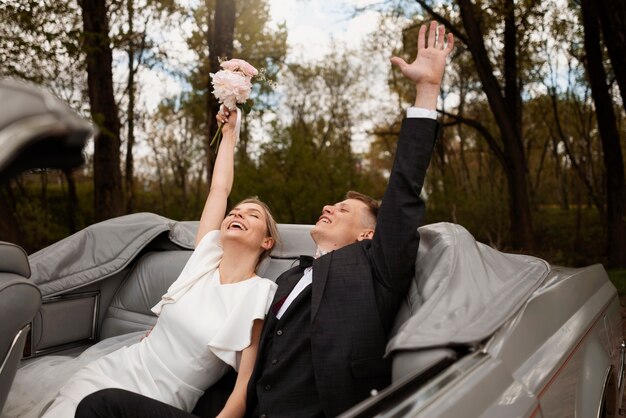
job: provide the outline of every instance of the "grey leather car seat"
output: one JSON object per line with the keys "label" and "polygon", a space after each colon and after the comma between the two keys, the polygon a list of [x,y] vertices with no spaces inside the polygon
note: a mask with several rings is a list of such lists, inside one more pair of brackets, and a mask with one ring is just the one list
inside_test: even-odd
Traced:
{"label": "grey leather car seat", "polygon": [[108,309],[102,324],[99,339],[103,339],[122,334],[149,329],[156,321],[156,316],[151,312],[151,308],[158,302],[171,284],[178,276],[192,253],[190,250],[176,250],[172,251],[155,251],[144,254],[135,264],[113,299]]}
{"label": "grey leather car seat", "polygon": [[41,306],[41,294],[37,286],[27,280],[30,276],[30,270],[27,255],[23,249],[16,245],[0,241],[0,378],[0,413],[2,410],[15,375],[24,347],[32,319]]}

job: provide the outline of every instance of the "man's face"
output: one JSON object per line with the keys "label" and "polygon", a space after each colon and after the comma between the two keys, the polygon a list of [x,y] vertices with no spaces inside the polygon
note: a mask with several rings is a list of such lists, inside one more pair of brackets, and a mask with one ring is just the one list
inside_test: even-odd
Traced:
{"label": "man's face", "polygon": [[322,213],[311,232],[311,236],[319,247],[326,251],[331,251],[360,240],[370,238],[373,233],[373,229],[367,227],[366,218],[368,211],[367,205],[363,202],[355,199],[347,199],[331,206],[331,205],[324,206]]}

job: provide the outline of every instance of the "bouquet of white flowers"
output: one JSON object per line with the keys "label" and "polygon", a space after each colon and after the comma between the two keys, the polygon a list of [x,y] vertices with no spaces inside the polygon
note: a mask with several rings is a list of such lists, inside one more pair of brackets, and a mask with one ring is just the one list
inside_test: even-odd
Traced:
{"label": "bouquet of white flowers", "polygon": [[[252,88],[252,78],[259,74],[256,68],[244,60],[238,59],[232,59],[220,63],[222,69],[216,73],[210,73],[212,80],[212,84],[214,88],[213,93],[220,103],[230,110],[234,110],[238,106],[245,114],[249,113],[252,107],[253,103],[249,98]],[[211,146],[218,139],[218,148],[221,137],[221,126],[220,126],[210,144]],[[238,111],[235,132],[239,132],[241,121],[241,113]]]}

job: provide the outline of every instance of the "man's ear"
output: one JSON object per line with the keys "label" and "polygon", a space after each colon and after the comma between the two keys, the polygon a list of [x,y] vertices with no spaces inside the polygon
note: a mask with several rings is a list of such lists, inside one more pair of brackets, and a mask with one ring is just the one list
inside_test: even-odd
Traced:
{"label": "man's ear", "polygon": [[364,231],[363,229],[357,238],[357,241],[361,241],[365,239],[372,239],[374,232],[374,230],[372,229],[365,229]]}
{"label": "man's ear", "polygon": [[275,240],[271,237],[266,237],[263,241],[261,247],[266,250],[270,250],[274,246],[275,242]]}

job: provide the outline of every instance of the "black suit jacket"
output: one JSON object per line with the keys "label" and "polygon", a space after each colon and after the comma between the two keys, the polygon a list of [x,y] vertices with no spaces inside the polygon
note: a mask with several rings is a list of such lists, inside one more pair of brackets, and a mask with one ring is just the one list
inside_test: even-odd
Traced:
{"label": "black suit jacket", "polygon": [[[372,389],[381,389],[390,383],[390,362],[383,358],[389,332],[401,301],[405,295],[413,275],[419,240],[417,229],[423,219],[424,207],[420,194],[437,133],[437,124],[435,120],[418,118],[403,121],[394,164],[378,216],[376,231],[372,239],[355,243],[329,253],[314,261],[311,303],[311,346],[314,374],[322,408],[326,416],[335,416],[369,396]],[[279,287],[274,301],[278,301],[289,293],[301,276],[301,269],[297,267],[282,274],[277,280]],[[259,377],[264,352],[261,348],[248,388],[248,415],[252,412],[256,403],[255,385]],[[260,347],[264,346],[266,333],[264,329]]]}

